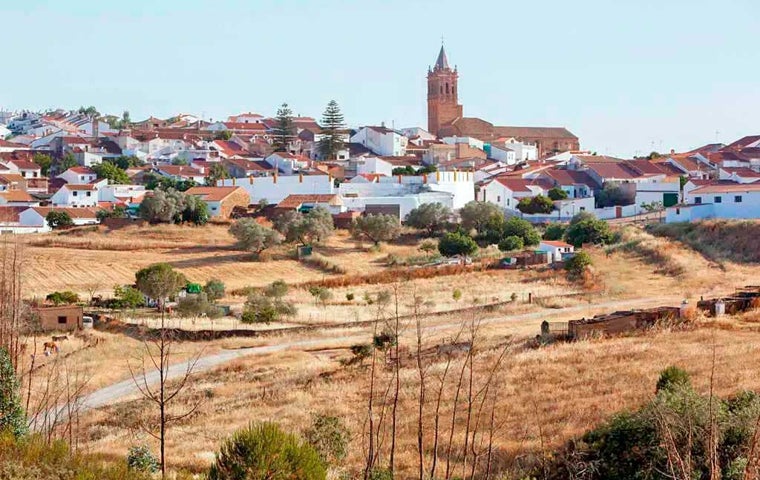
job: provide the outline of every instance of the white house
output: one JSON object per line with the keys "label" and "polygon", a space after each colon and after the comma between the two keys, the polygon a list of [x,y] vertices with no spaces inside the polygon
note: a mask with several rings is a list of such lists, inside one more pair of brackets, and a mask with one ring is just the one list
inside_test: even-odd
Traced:
{"label": "white house", "polygon": [[314,208],[320,207],[325,209],[334,215],[347,211],[341,196],[337,194],[319,194],[315,195],[303,194],[291,194],[277,204],[277,209],[282,210],[297,210],[302,212],[306,212]]}
{"label": "white house", "polygon": [[563,255],[569,254],[574,252],[574,246],[570,244],[560,241],[554,241],[542,240],[539,244],[537,251],[546,252],[550,254],[553,261],[563,261]]}
{"label": "white house", "polygon": [[381,156],[401,156],[405,155],[409,139],[401,133],[383,126],[367,126],[362,128],[350,138],[351,143],[358,143],[372,151],[375,154]]}
{"label": "white house", "polygon": [[540,195],[546,195],[548,190],[543,182],[536,180],[527,180],[522,178],[508,177],[496,177],[486,181],[481,187],[478,200],[492,203],[506,210],[516,210],[519,202],[522,198],[528,198]]}
{"label": "white house", "polygon": [[719,179],[731,181],[738,183],[754,183],[760,180],[760,172],[754,170],[746,167],[721,167],[719,170]]}
{"label": "white house", "polygon": [[357,175],[367,174],[371,175],[376,174],[388,176],[392,176],[392,172],[394,167],[391,163],[378,157],[372,156],[364,157],[356,159],[351,162],[355,164]]}
{"label": "white house", "polygon": [[284,176],[275,174],[267,177],[254,177],[223,179],[218,182],[217,186],[241,186],[249,193],[251,205],[263,200],[270,204],[277,204],[291,194],[331,194],[335,193],[334,179],[328,175],[300,175]]}
{"label": "white house", "polygon": [[108,184],[105,179],[100,182],[85,184],[65,184],[51,197],[50,201],[54,206],[77,207],[96,207],[99,200],[99,195],[98,191],[102,186]]}
{"label": "white house", "polygon": [[472,137],[462,136],[464,137],[452,136],[450,137],[444,137],[440,140],[444,143],[449,145],[464,144],[476,149],[483,150],[485,145],[483,141]]}
{"label": "white house", "polygon": [[3,139],[4,136],[0,133],[0,153],[7,153],[12,152],[18,150],[24,150],[28,148],[24,145],[15,143],[7,141]]}
{"label": "white house", "polygon": [[264,159],[267,163],[281,172],[287,175],[291,175],[295,172],[301,169],[307,168],[309,164],[309,159],[299,155],[295,155],[287,152],[276,152],[271,154]]}
{"label": "white house", "polygon": [[87,167],[71,167],[57,177],[64,180],[69,184],[88,184],[94,182],[97,178],[96,172]]}
{"label": "white house", "polygon": [[146,188],[142,185],[107,185],[109,184],[100,186],[98,193],[98,201],[103,202],[123,203],[128,205],[140,203],[146,193]]}
{"label": "white house", "polygon": [[760,218],[760,182],[752,183],[741,183],[721,181],[717,181],[691,189],[688,193],[684,192],[684,202],[666,209],[666,223],[686,222],[709,218],[744,219],[755,219]]}
{"label": "white house", "polygon": [[507,162],[507,159],[502,157],[513,157],[514,163],[510,164],[534,161],[538,159],[538,149],[535,144],[525,143],[519,141],[514,138],[509,138],[505,139],[500,139],[490,144],[490,151],[489,158]]}
{"label": "white house", "polygon": [[22,211],[19,215],[19,224],[23,227],[35,229],[41,229],[41,231],[51,231],[46,219],[47,214],[53,211],[61,211],[67,213],[70,217],[76,226],[96,224],[99,223],[96,209],[90,208],[61,208],[39,207],[32,207]]}
{"label": "white house", "polygon": [[508,147],[497,145],[491,145],[490,148],[489,158],[496,160],[507,165],[515,165],[518,161],[517,153],[515,151]]}

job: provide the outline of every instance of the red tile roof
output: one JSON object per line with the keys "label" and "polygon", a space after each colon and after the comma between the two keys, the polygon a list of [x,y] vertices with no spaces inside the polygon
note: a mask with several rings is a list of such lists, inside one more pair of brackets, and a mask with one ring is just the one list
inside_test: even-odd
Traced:
{"label": "red tile roof", "polygon": [[690,191],[689,195],[712,193],[719,193],[760,192],[760,182],[741,184],[743,183],[729,182],[715,182],[704,186],[699,187]]}
{"label": "red tile roof", "polygon": [[75,208],[53,207],[30,207],[44,218],[52,211],[60,211],[68,213],[72,219],[78,218],[91,219],[97,218],[96,208]]}
{"label": "red tile roof", "polygon": [[235,186],[217,187],[203,187],[198,186],[188,189],[185,193],[188,195],[200,196],[202,200],[207,201],[223,202],[228,197],[234,193],[239,192],[247,193],[244,188]]}
{"label": "red tile roof", "polygon": [[544,244],[556,247],[571,247],[573,246],[565,242],[559,241],[541,240],[540,244]]}
{"label": "red tile roof", "polygon": [[75,173],[80,174],[96,174],[93,170],[88,167],[80,166],[77,166],[67,169]]}
{"label": "red tile roof", "polygon": [[281,201],[277,206],[277,208],[297,208],[306,203],[321,203],[331,205],[342,205],[343,203],[339,194],[291,194]]}

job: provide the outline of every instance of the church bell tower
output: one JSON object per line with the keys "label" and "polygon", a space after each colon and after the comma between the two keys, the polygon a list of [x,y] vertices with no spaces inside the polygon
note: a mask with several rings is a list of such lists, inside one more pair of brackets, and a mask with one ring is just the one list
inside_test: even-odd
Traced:
{"label": "church bell tower", "polygon": [[458,71],[450,68],[444,46],[442,45],[434,67],[428,70],[427,78],[428,82],[428,92],[427,96],[428,106],[428,131],[433,134],[439,136],[440,129],[462,116],[463,111],[462,106],[458,104]]}

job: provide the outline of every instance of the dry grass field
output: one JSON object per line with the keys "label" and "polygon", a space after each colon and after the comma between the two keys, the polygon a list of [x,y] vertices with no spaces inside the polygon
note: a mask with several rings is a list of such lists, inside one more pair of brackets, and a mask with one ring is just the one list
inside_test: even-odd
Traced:
{"label": "dry grass field", "polygon": [[[264,345],[307,338],[320,341],[313,349],[295,348],[283,353],[249,356],[199,374],[181,402],[202,400],[200,410],[171,429],[168,444],[171,464],[201,472],[208,464],[221,439],[251,421],[274,420],[295,431],[306,429],[313,413],[337,414],[353,434],[345,469],[354,472],[361,466],[366,439],[366,407],[369,376],[367,365],[343,366],[351,345],[371,340],[371,329],[349,323],[375,318],[376,306],[366,304],[362,297],[384,290],[399,292],[399,315],[410,315],[414,297],[421,297],[425,350],[453,339],[461,324],[477,314],[457,311],[470,306],[508,301],[514,292],[518,300],[477,316],[488,319],[480,328],[473,383],[483,382],[503,347],[509,344],[509,353],[495,374],[494,395],[496,462],[507,471],[595,425],[620,409],[636,407],[651,397],[659,370],[673,363],[688,369],[698,389],[706,389],[712,345],[717,345],[716,388],[721,396],[746,388],[760,388],[760,317],[753,313],[713,323],[702,321],[682,331],[658,330],[635,336],[554,345],[538,349],[525,347],[543,319],[565,320],[636,306],[676,305],[684,298],[692,301],[726,292],[743,285],[757,284],[758,266],[727,262],[715,263],[678,242],[652,236],[636,228],[625,226],[619,246],[589,249],[594,262],[592,275],[583,283],[569,282],[562,271],[481,271],[395,283],[333,288],[331,300],[317,305],[306,289],[291,288],[287,298],[296,304],[299,314],[287,324],[271,324],[269,328],[346,322],[346,327],[270,337],[180,344],[179,360],[203,348],[206,354],[243,346]],[[25,238],[26,253],[34,259],[26,273],[30,290],[41,295],[55,289],[72,289],[84,294],[95,285],[107,295],[114,283],[131,283],[136,270],[153,262],[168,261],[195,282],[219,277],[230,289],[265,285],[280,278],[291,284],[323,279],[331,275],[292,260],[284,248],[272,252],[269,260],[257,263],[235,248],[224,226],[215,225],[201,228],[156,227]],[[153,412],[144,401],[135,396],[82,417],[82,447],[87,451],[122,457],[131,445],[152,441],[138,428]],[[139,341],[112,334],[95,333],[104,339],[98,346],[72,354],[73,365],[90,375],[87,391],[129,378],[127,363],[139,348]],[[409,256],[418,254],[415,244],[386,246],[380,253],[366,250],[342,232],[317,251],[353,275],[384,271],[387,255]],[[402,359],[398,463],[403,478],[412,477],[415,459],[417,373],[409,357]],[[427,365],[430,388],[438,382],[446,359],[433,355]],[[402,346],[407,353],[414,344],[414,326],[408,318],[402,322]],[[451,414],[454,386],[448,382],[441,409],[445,418]],[[455,450],[461,446],[462,416],[456,418]],[[239,327],[230,319],[216,320],[214,328]],[[388,368],[380,368],[379,382],[386,386],[391,374]],[[426,408],[426,441],[430,441],[431,412]],[[465,359],[457,356],[450,367],[458,372]],[[239,307],[243,297],[224,299]],[[64,346],[75,351],[80,339]],[[527,293],[540,299],[528,305]],[[461,290],[461,299],[453,299],[453,290]],[[387,441],[380,456],[387,460]],[[192,328],[186,318],[182,328]]]}

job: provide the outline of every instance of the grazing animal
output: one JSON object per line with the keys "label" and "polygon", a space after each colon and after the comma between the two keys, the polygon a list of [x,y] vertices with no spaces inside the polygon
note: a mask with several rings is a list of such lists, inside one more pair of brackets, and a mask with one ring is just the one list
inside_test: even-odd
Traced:
{"label": "grazing animal", "polygon": [[55,342],[51,342],[47,342],[43,343],[44,349],[43,353],[47,356],[51,354],[52,353],[57,353],[59,352],[59,348]]}
{"label": "grazing animal", "polygon": [[52,336],[52,340],[55,342],[61,341],[68,340],[68,336],[66,335],[63,335],[59,336]]}

